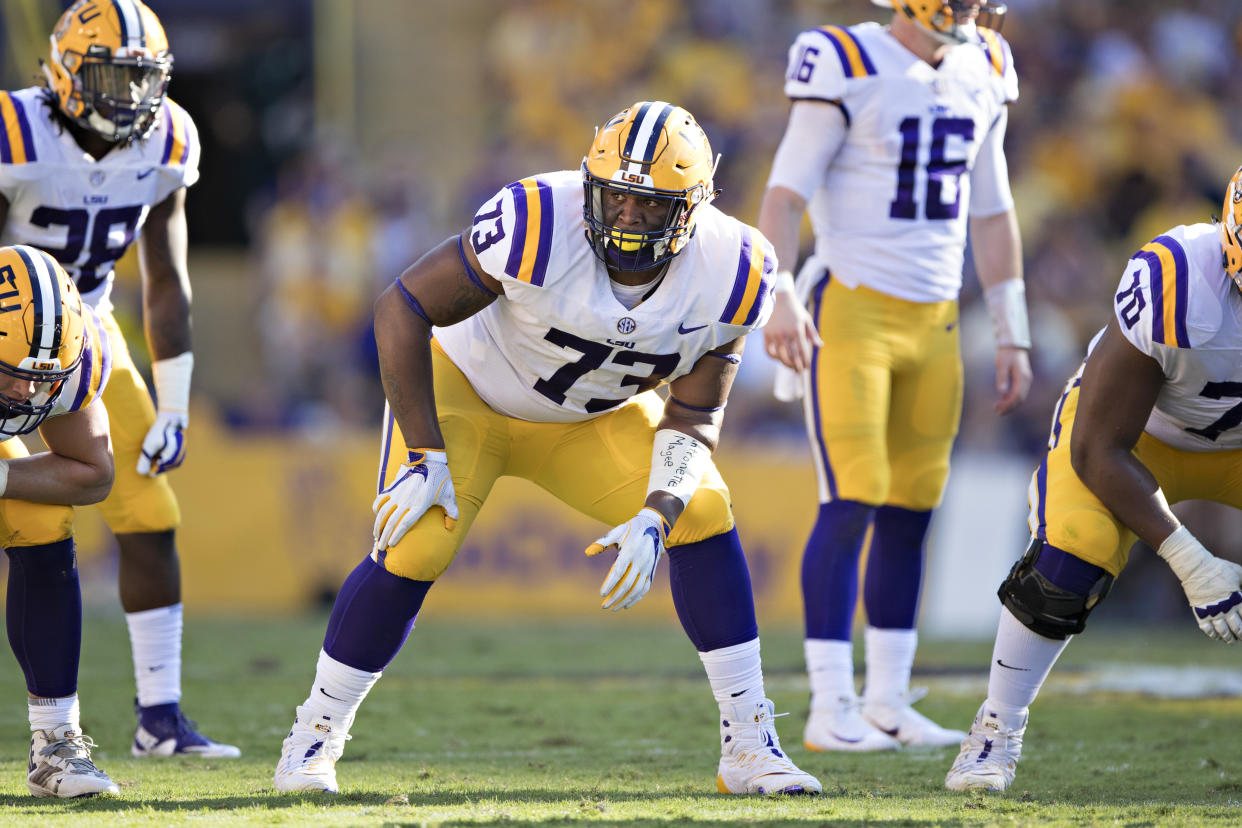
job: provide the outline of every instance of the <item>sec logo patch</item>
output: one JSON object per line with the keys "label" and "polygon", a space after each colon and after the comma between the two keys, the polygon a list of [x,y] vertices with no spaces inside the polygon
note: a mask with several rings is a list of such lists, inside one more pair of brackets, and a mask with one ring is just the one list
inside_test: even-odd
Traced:
{"label": "sec logo patch", "polygon": [[618,331],[623,334],[629,334],[636,330],[637,326],[636,321],[629,317],[623,317],[618,321],[617,326]]}

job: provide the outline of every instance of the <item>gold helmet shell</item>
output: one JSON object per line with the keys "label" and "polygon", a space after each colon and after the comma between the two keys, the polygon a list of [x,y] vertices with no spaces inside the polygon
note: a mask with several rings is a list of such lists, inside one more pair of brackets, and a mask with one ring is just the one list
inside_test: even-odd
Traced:
{"label": "gold helmet shell", "polygon": [[155,117],[163,101],[171,73],[173,60],[164,29],[153,11],[138,0],[79,0],[62,14],[51,35],[49,59],[41,63],[49,90],[62,114],[75,124],[115,143],[145,137],[155,124]]}
{"label": "gold helmet shell", "polygon": [[980,24],[995,30],[1000,30],[1007,8],[1004,4],[987,0],[980,2],[969,0],[872,0],[874,5],[893,9],[907,17],[940,41],[953,45],[966,42],[974,23],[964,25],[961,21],[974,9],[978,9],[976,17]]}
{"label": "gold helmet shell", "polygon": [[[716,163],[708,138],[693,116],[686,109],[661,101],[640,101],[612,117],[597,133],[582,166],[585,199],[584,212],[588,237],[597,256],[610,266],[623,270],[645,270],[667,261],[678,254],[691,238],[698,211],[718,194],[713,182]],[[606,193],[634,194],[668,203],[662,227],[646,232],[624,231],[605,222],[603,204]]]}

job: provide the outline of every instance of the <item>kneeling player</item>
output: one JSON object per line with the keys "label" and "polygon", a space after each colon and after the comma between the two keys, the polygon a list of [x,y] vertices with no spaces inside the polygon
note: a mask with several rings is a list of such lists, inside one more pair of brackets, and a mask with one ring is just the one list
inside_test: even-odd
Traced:
{"label": "kneeling player", "polygon": [[[0,247],[0,542],[9,559],[6,616],[8,640],[26,679],[31,737],[26,784],[35,797],[72,797],[120,791],[115,783],[92,763],[89,748],[94,744],[80,728],[77,680],[82,632],[82,603],[72,535],[73,506],[100,502],[110,491],[114,470],[107,415],[99,399],[111,368],[110,340],[102,324],[82,301],[72,281],[52,257],[30,246]],[[38,430],[49,450],[31,455],[17,436]]]}
{"label": "kneeling player", "polygon": [[945,782],[948,789],[1006,790],[1013,782],[1029,707],[1070,636],[1083,630],[1088,614],[1105,597],[1138,537],[1155,549],[1179,577],[1198,625],[1209,637],[1231,643],[1242,638],[1242,567],[1211,555],[1172,514],[1168,504],[1192,498],[1242,506],[1242,289],[1242,168],[1228,184],[1222,222],[1176,227],[1147,244],[1130,260],[1115,297],[1114,318],[1093,341],[1083,368],[1069,381],[1054,414],[1048,451],[1030,486],[1032,544],[998,590],[1003,608],[991,665],[988,694]]}
{"label": "kneeling player", "polygon": [[[428,589],[448,567],[497,477],[523,476],[583,513],[615,527],[587,549],[587,555],[615,549],[618,557],[602,587],[603,608],[628,609],[646,593],[667,544],[674,604],[685,630],[699,652],[720,710],[722,752],[716,784],[725,793],[819,793],[819,781],[799,770],[780,750],[764,686],[749,576],[725,487],[710,458],[747,332],[762,324],[771,310],[772,248],[760,233],[712,207],[715,160],[704,132],[686,110],[661,102],[640,102],[612,118],[599,132],[581,168],[529,177],[504,188],[476,214],[472,228],[440,245],[409,268],[377,302],[375,324],[383,383],[389,406],[378,488],[374,549],[347,578],[333,609],[311,694],[299,708],[273,780],[278,791],[337,790],[334,767],[359,704],[407,638]],[[663,402],[652,389],[667,380],[671,396]]]}

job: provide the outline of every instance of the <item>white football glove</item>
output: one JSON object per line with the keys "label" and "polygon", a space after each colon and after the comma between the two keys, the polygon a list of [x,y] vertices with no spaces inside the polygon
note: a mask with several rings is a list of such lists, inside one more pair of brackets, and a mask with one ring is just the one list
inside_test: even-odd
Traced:
{"label": "white football glove", "polygon": [[1180,579],[1198,626],[1208,637],[1231,643],[1242,639],[1242,566],[1212,555],[1183,526],[1170,535],[1156,552],[1166,560]]}
{"label": "white football glove", "polygon": [[155,421],[144,438],[136,468],[138,474],[152,478],[180,466],[185,458],[185,432],[188,426],[189,393],[194,359],[192,352],[188,351],[174,357],[153,361],[151,368],[159,405]]}
{"label": "white football glove", "polygon": [[137,463],[137,474],[149,477],[153,477],[180,466],[185,458],[185,431],[188,426],[188,414],[183,411],[160,409],[157,413],[156,419],[143,440],[140,456]]}
{"label": "white football glove", "polygon": [[602,585],[600,595],[605,598],[600,608],[616,611],[629,608],[638,602],[649,590],[670,528],[661,514],[654,509],[644,508],[634,518],[616,527],[590,545],[585,551],[586,556],[595,556],[610,548],[618,549],[617,558]]}
{"label": "white football glove", "polygon": [[373,532],[378,548],[385,549],[397,543],[431,506],[438,506],[444,511],[444,529],[451,531],[459,514],[452,480],[447,464],[446,452],[434,450],[409,450],[407,462],[401,466],[394,481],[380,492],[372,506],[376,516]]}

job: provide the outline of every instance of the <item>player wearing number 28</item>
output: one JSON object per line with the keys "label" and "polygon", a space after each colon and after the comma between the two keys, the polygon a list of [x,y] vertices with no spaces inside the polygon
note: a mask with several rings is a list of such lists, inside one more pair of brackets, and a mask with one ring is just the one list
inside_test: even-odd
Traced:
{"label": "player wearing number 28", "polygon": [[[199,143],[191,117],[165,95],[174,59],[157,15],[137,0],[79,0],[65,11],[53,31],[44,70],[47,86],[0,93],[0,242],[38,247],[56,258],[74,280],[85,302],[97,312],[112,339],[113,373],[102,398],[108,412],[117,471],[112,492],[99,507],[119,546],[119,590],[130,633],[137,687],[138,724],[131,750],[135,756],[199,755],[236,757],[238,750],[198,734],[179,709],[182,620],[179,562],[173,538],[181,513],[164,473],[182,464],[192,363],[185,192],[198,179]],[[112,314],[113,265],[136,240],[143,284],[144,323],[158,400],[157,410]],[[23,531],[40,543],[52,539],[62,518],[51,506],[31,515]],[[0,446],[0,455],[21,450],[20,440]]]}
{"label": "player wearing number 28", "polygon": [[[1004,11],[978,1],[893,0],[890,25],[826,26],[801,33],[791,47],[785,86],[792,107],[758,217],[782,264],[795,261],[802,213],[809,210],[816,247],[794,281],[790,271],[778,272],[773,316],[764,329],[767,351],[788,367],[778,378],[778,397],[802,397],[818,482],[819,514],[804,551],[802,572],[811,709],[804,740],[810,750],[864,751],[956,743],[965,734],[942,728],[912,709],[910,678],[917,643],[916,620],[924,570],[924,543],[933,508],[941,502],[960,416],[963,380],[958,337],[958,304],[968,226],[977,270],[997,334],[996,371],[997,411],[1006,413],[1023,400],[1030,386],[1029,347],[1019,240],[1003,149],[1008,104],[1017,99],[1017,80],[1009,47],[996,31],[977,24],[980,13]],[[863,543],[870,536],[864,588],[866,673],[862,705],[856,695],[851,642]]]}
{"label": "player wearing number 28", "polygon": [[[480,208],[471,227],[416,261],[376,302],[375,323],[382,379],[388,403],[376,497],[373,550],[348,577],[333,607],[310,695],[299,708],[273,779],[278,791],[337,790],[335,767],[362,699],[405,642],[429,588],[447,568],[499,476],[525,477],[581,512],[612,527],[585,551],[617,556],[600,590],[605,610],[630,608],[649,591],[666,548],[673,599],[681,623],[700,655],[720,711],[721,754],[716,785],[721,792],[743,794],[818,793],[821,785],[785,757],[773,726],[773,706],[766,698],[749,574],[731,512],[729,492],[710,459],[746,335],[770,313],[774,252],[761,234],[713,207],[715,161],[707,137],[688,111],[667,103],[643,101],[620,112],[600,128],[580,169],[526,177],[503,188]],[[653,390],[668,382],[667,401]]]}
{"label": "player wearing number 28", "polygon": [[1013,782],[1031,703],[1071,636],[1083,631],[1089,613],[1105,596],[1126,563],[1137,536],[1156,551],[1179,577],[1196,623],[1209,638],[1234,643],[1242,638],[1242,566],[1213,556],[1174,517],[1168,504],[1190,499],[1207,499],[1242,509],[1242,285],[1242,172],[1239,168],[1228,185],[1221,222],[1176,227],[1145,245],[1130,259],[1115,294],[1112,320],[1092,341],[1083,367],[1070,379],[1054,411],[1048,451],[1032,478],[1029,497],[1032,543],[998,590],[1003,607],[995,642],[987,696],[946,779],[947,788],[1006,790]]}

